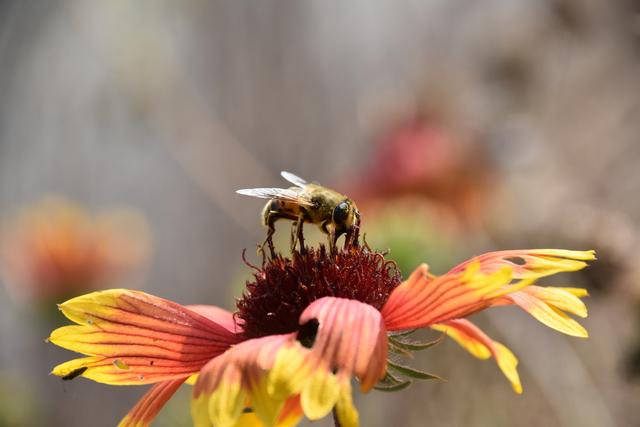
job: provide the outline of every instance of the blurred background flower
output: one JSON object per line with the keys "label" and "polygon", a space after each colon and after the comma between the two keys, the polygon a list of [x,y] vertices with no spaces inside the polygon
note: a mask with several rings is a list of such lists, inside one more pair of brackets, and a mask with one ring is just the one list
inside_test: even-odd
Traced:
{"label": "blurred background flower", "polygon": [[[430,262],[436,274],[472,255],[500,248],[549,247],[596,249],[600,260],[571,282],[590,289],[589,340],[577,343],[527,322],[526,316],[510,313],[508,329],[500,321],[506,308],[472,319],[496,340],[506,341],[521,358],[521,379],[529,385],[522,396],[513,396],[490,366],[481,366],[447,342],[416,364],[452,380],[447,384],[417,384],[405,395],[355,397],[363,425],[423,425],[426,418],[438,426],[607,426],[636,424],[640,385],[632,380],[634,348],[640,348],[638,246],[640,173],[639,8],[631,1],[530,0],[349,2],[209,2],[197,0],[144,2],[56,0],[41,4],[11,0],[0,4],[0,222],[15,225],[16,212],[46,194],[64,194],[91,208],[90,221],[102,206],[130,206],[143,212],[154,235],[147,279],[139,283],[141,289],[183,304],[208,303],[234,308],[229,284],[249,277],[240,255],[244,247],[250,256],[265,236],[258,217],[262,205],[233,194],[239,188],[282,185],[277,173],[284,169],[349,194],[364,211],[363,230],[372,246],[391,250],[390,257],[413,267],[417,260]],[[23,414],[42,414],[18,425],[114,426],[143,390],[102,388],[83,380],[63,384],[47,372],[68,356],[41,342],[48,331],[4,293],[18,283],[3,276],[0,297],[0,376],[20,379],[25,385]],[[187,389],[181,391],[156,421],[156,426],[189,425]],[[276,235],[288,242],[290,225],[282,222]]]}
{"label": "blurred background flower", "polygon": [[139,213],[131,210],[115,210],[93,215],[86,211],[82,207],[59,196],[49,196],[24,209],[4,226],[0,248],[0,258],[4,282],[11,294],[19,300],[51,305],[68,297],[101,287],[123,285],[126,275],[141,270],[148,256],[149,246],[149,234],[145,220]]}
{"label": "blurred background flower", "polygon": [[494,179],[497,172],[486,146],[462,132],[461,128],[452,123],[448,124],[433,111],[408,111],[374,138],[373,148],[368,155],[368,159],[363,161],[365,167],[357,166],[358,174],[352,174],[346,182],[349,194],[357,200],[364,215],[375,214],[378,208],[393,206],[395,201],[405,196],[415,196],[430,202],[434,212],[440,211],[440,220],[451,225],[466,228],[476,226],[481,222],[499,181]]}

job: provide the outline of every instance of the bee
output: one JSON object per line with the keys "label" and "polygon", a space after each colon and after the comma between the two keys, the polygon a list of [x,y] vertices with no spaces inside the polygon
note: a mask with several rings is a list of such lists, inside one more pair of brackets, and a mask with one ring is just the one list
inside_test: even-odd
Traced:
{"label": "bee", "polygon": [[360,214],[354,202],[346,196],[316,183],[311,183],[289,172],[283,171],[280,175],[295,186],[286,189],[278,188],[259,188],[236,190],[240,194],[260,198],[269,199],[262,212],[262,220],[268,231],[265,242],[269,245],[272,255],[275,253],[273,246],[272,237],[275,232],[275,222],[282,218],[294,221],[292,228],[291,246],[292,252],[299,242],[302,253],[304,249],[303,226],[305,222],[316,224],[328,237],[330,252],[335,253],[337,238],[346,233],[345,245],[357,244],[360,222]]}

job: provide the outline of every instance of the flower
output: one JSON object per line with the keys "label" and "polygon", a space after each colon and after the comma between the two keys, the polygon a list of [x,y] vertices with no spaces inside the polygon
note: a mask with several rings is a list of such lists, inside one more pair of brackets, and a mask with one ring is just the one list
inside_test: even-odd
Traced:
{"label": "flower", "polygon": [[423,263],[404,282],[394,264],[367,247],[351,246],[331,256],[323,247],[294,252],[291,259],[277,255],[255,268],[254,277],[233,313],[211,306],[185,306],[140,292],[122,289],[107,290],[74,298],[60,305],[61,312],[78,325],[55,329],[49,338],[52,343],[87,356],[55,366],[52,373],[68,380],[78,376],[114,385],[155,384],[121,422],[120,426],[147,426],[182,382],[194,383],[191,410],[195,426],[295,426],[303,415],[314,421],[333,412],[339,426],[358,426],[358,414],[352,402],[352,378],[356,376],[364,393],[375,387],[391,391],[403,388],[410,382],[400,377],[431,379],[436,377],[388,359],[390,353],[400,355],[426,348],[434,344],[406,341],[412,329],[428,327],[445,332],[477,358],[493,358],[518,394],[522,389],[516,368],[517,359],[507,348],[482,332],[466,317],[493,306],[517,305],[547,326],[572,336],[587,337],[587,331],[564,312],[583,317],[588,313],[580,298],[587,295],[582,289],[534,286],[536,280],[556,273],[580,270],[594,257],[594,251],[542,250],[518,250],[488,253],[471,259],[438,277]]}
{"label": "flower", "polygon": [[87,212],[79,205],[57,196],[47,196],[32,206],[24,209],[3,227],[0,243],[0,267],[8,288],[18,299],[31,300],[57,298],[113,283],[140,265],[146,259],[148,251],[148,233],[145,220],[141,215],[130,210],[114,210],[94,215]]}
{"label": "flower", "polygon": [[489,153],[471,134],[467,135],[459,129],[448,125],[442,114],[434,111],[414,111],[395,121],[378,135],[367,163],[355,174],[344,180],[346,185],[352,188],[347,192],[357,201],[362,213],[374,213],[388,205],[390,199],[421,198],[432,203],[460,225],[475,225],[478,217],[483,215],[491,193],[489,189],[495,189],[494,174]]}

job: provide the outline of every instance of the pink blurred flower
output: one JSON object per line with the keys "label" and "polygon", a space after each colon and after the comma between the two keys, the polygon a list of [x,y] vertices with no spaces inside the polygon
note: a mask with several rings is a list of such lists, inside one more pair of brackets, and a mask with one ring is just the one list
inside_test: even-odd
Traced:
{"label": "pink blurred flower", "polygon": [[367,205],[386,202],[391,198],[407,196],[419,196],[432,201],[449,210],[449,215],[457,216],[460,221],[467,222],[482,211],[493,174],[487,153],[477,144],[466,143],[461,136],[442,122],[428,115],[417,115],[402,121],[384,131],[379,138],[367,165],[355,176],[351,178],[353,188],[348,192],[357,200],[363,212],[369,211]]}

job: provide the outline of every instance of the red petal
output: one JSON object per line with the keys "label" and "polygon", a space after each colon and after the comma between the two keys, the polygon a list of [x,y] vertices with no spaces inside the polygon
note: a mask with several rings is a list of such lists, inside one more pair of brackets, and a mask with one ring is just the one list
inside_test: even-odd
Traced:
{"label": "red petal", "polygon": [[330,367],[349,374],[354,374],[360,378],[362,391],[370,390],[384,374],[386,368],[387,350],[386,330],[380,312],[370,305],[354,300],[330,297],[325,297],[315,301],[306,308],[300,319],[300,324],[304,324],[315,318],[319,323],[315,341],[312,347],[312,352],[327,362]]}
{"label": "red petal", "polygon": [[188,305],[185,307],[197,313],[222,326],[229,331],[235,334],[239,334],[242,333],[242,326],[237,321],[233,313],[227,310],[215,306],[207,305]]}

